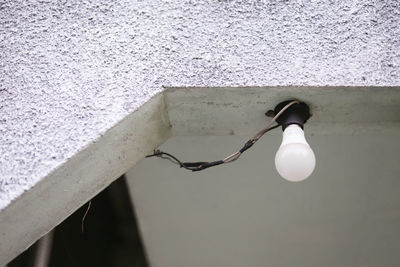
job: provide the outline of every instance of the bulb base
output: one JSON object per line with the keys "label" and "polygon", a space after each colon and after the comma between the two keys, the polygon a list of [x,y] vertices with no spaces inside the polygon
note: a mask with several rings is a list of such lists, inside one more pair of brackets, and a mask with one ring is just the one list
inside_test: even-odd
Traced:
{"label": "bulb base", "polygon": [[[285,130],[288,125],[294,124],[299,125],[303,130],[303,126],[311,116],[309,106],[305,103],[304,102],[300,102],[292,105],[281,114],[275,121],[281,125],[283,130]],[[288,104],[294,100],[289,100],[280,103],[275,107],[274,112],[276,114],[281,110]]]}

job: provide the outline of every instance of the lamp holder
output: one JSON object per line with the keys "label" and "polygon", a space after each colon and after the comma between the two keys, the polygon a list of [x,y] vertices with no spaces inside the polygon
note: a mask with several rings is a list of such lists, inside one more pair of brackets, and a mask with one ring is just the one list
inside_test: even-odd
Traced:
{"label": "lamp holder", "polygon": [[[286,127],[292,124],[294,124],[299,125],[303,130],[303,126],[311,116],[309,107],[306,103],[302,102],[297,103],[292,105],[283,112],[276,120],[276,122],[280,124],[282,126],[282,130],[285,130]],[[289,100],[280,103],[275,107],[274,112],[275,115],[293,100]]]}

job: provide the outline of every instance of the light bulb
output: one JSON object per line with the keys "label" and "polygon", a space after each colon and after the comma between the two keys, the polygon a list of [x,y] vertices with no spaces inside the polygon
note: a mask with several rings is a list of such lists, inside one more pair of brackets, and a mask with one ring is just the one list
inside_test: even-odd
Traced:
{"label": "light bulb", "polygon": [[304,180],[310,176],[314,170],[316,161],[314,153],[305,138],[302,128],[296,124],[290,124],[285,129],[283,133],[282,143],[277,152],[275,158],[275,165],[279,174],[285,179],[292,182],[296,182]]}

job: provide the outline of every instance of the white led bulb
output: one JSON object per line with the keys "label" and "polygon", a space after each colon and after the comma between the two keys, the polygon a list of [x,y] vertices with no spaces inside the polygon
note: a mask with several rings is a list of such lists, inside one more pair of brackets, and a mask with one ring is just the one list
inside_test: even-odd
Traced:
{"label": "white led bulb", "polygon": [[315,167],[316,161],[314,153],[305,138],[302,128],[296,124],[291,124],[286,127],[283,133],[282,143],[277,152],[275,158],[275,165],[279,174],[285,179],[292,182],[296,182],[304,180],[311,175]]}

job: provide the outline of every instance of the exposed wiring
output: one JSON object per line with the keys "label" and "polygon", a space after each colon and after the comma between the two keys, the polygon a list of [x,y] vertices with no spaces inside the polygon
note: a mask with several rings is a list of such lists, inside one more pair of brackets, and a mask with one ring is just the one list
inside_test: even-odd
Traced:
{"label": "exposed wiring", "polygon": [[254,137],[247,141],[241,149],[225,158],[222,160],[210,162],[182,162],[174,156],[168,153],[158,150],[154,150],[153,154],[145,156],[146,158],[153,157],[158,157],[169,160],[175,164],[179,165],[182,168],[193,171],[200,171],[210,167],[216,166],[221,164],[230,163],[237,160],[243,153],[251,147],[266,133],[280,126],[279,124],[272,126],[278,117],[287,109],[294,104],[299,103],[299,101],[295,100],[290,102],[277,113],[266,126],[266,127],[259,131]]}
{"label": "exposed wiring", "polygon": [[84,231],[84,222],[87,215],[90,209],[91,205],[91,200],[90,200],[87,207],[86,212],[85,212],[81,222],[81,228],[83,234]]}

